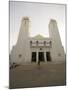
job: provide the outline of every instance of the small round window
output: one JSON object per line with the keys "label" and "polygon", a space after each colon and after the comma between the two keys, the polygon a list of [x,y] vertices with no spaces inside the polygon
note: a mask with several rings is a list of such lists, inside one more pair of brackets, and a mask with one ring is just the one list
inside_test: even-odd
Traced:
{"label": "small round window", "polygon": [[19,54],[19,58],[23,57],[21,56],[23,55]]}

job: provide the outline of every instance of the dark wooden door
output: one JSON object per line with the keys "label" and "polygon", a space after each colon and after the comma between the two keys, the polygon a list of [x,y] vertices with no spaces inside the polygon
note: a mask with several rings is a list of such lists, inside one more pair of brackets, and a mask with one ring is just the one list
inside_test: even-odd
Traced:
{"label": "dark wooden door", "polygon": [[36,52],[32,52],[32,62],[36,62]]}
{"label": "dark wooden door", "polygon": [[47,61],[51,61],[51,59],[50,52],[46,52],[46,55]]}
{"label": "dark wooden door", "polygon": [[39,53],[38,57],[39,55],[38,59],[41,61],[44,61],[44,52],[39,52]]}

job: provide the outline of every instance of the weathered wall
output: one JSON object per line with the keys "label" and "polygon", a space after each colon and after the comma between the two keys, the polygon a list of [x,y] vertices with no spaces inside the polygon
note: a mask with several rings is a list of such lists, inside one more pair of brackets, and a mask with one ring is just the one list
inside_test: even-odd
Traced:
{"label": "weathered wall", "polygon": [[52,43],[51,56],[53,61],[64,61],[65,60],[65,56],[64,49],[63,49],[60,37],[58,30],[57,22],[56,21],[52,19],[49,24],[49,33],[51,40],[52,38]]}

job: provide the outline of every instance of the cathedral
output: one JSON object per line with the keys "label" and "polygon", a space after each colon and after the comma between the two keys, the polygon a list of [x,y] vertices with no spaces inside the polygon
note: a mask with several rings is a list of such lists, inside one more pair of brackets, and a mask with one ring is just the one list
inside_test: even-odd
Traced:
{"label": "cathedral", "polygon": [[21,21],[21,23],[18,39],[16,45],[14,46],[13,47],[11,51],[10,58],[10,63],[17,63],[21,64],[28,63],[38,63],[38,61],[46,63],[47,62],[61,62],[65,61],[65,54],[64,49],[62,45],[61,40],[59,33],[57,24],[56,20],[52,19],[50,21],[48,26],[49,30],[49,37],[44,37],[41,35],[40,34],[34,37],[30,37],[29,34],[29,30],[30,18],[28,17],[23,17]]}

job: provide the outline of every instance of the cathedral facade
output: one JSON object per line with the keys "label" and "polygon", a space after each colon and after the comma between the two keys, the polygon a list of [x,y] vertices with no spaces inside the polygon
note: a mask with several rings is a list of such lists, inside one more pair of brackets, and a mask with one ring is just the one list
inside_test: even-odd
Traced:
{"label": "cathedral facade", "polygon": [[47,62],[60,62],[65,61],[65,54],[64,49],[62,45],[59,33],[57,24],[56,20],[52,19],[50,21],[48,26],[49,28],[49,37],[46,37],[46,38],[41,35],[38,35],[34,37],[30,37],[29,34],[29,27],[30,19],[27,17],[23,17],[23,20],[22,18],[19,34],[18,39],[16,45],[14,46],[13,47],[11,51],[10,58],[10,62],[13,63],[13,62],[18,63],[22,63],[20,64],[27,63],[33,63],[31,62],[37,63],[38,61],[46,63]]}

